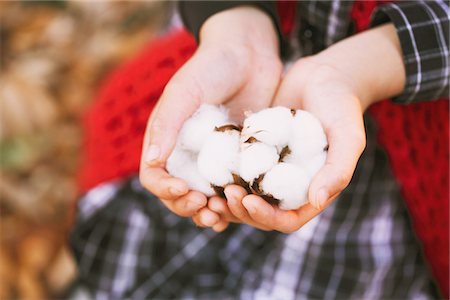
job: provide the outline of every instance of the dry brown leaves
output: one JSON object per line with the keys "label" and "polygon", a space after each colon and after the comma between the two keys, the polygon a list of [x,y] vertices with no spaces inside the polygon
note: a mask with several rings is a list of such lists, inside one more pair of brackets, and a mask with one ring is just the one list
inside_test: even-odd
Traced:
{"label": "dry brown leaves", "polygon": [[0,299],[43,299],[60,296],[76,276],[76,269],[67,245],[67,234],[70,229],[69,211],[77,196],[75,179],[82,135],[79,120],[103,76],[115,66],[138,51],[166,22],[170,8],[168,2],[79,2],[75,1],[35,2],[0,2],[0,210],[1,214],[0,223]]}

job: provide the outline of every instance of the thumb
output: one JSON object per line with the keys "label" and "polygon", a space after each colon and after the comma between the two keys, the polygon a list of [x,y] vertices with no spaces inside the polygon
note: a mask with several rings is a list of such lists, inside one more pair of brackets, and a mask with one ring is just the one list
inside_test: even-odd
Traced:
{"label": "thumb", "polygon": [[174,148],[179,131],[184,123],[197,109],[203,103],[211,103],[218,104],[223,102],[237,91],[240,85],[240,81],[233,74],[233,66],[225,63],[218,57],[217,51],[203,50],[199,49],[196,53],[173,77],[166,86],[157,106],[148,121],[146,136],[143,147],[143,159],[145,163],[151,166],[159,166],[163,165]]}
{"label": "thumb", "polygon": [[350,182],[360,156],[365,146],[365,134],[362,114],[358,99],[347,93],[343,93],[339,85],[332,85],[327,88],[317,84],[317,82],[308,80],[308,76],[317,65],[307,59],[302,59],[295,63],[282,81],[273,104],[308,110],[314,114],[321,122],[326,134],[329,146],[326,163],[313,178],[309,188],[308,197],[312,206],[320,211],[345,188]]}
{"label": "thumb", "polygon": [[330,200],[335,198],[341,191],[347,187],[351,180],[359,158],[365,146],[365,135],[363,130],[359,131],[355,130],[355,126],[344,126],[334,128],[328,132],[328,136],[329,148],[326,162],[324,166],[313,179],[310,185],[309,192],[310,203],[317,209],[321,210],[327,205]]}

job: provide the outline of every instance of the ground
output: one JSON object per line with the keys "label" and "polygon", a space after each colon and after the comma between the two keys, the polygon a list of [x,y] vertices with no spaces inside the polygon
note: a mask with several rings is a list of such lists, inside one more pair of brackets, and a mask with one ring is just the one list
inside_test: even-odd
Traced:
{"label": "ground", "polygon": [[83,134],[80,121],[85,110],[93,100],[93,96],[100,82],[109,71],[135,53],[167,23],[171,3],[154,1],[150,2],[104,2],[64,1],[34,2],[0,2],[0,214],[0,299],[46,299],[64,296],[76,277],[76,267],[67,244],[67,234],[70,229],[75,201],[79,195],[76,182]]}

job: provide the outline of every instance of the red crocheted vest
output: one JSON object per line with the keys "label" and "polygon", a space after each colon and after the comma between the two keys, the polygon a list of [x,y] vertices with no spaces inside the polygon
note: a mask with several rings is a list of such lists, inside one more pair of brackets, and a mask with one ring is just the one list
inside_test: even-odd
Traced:
{"label": "red crocheted vest", "polygon": [[[444,100],[424,102],[405,106],[395,105],[388,101],[380,102],[369,109],[379,126],[378,139],[388,154],[393,171],[399,183],[413,222],[416,233],[422,243],[425,254],[444,296],[448,297],[449,293],[449,222],[449,102]],[[100,88],[93,105],[86,115],[85,122],[84,156],[79,178],[81,191],[85,191],[103,182],[136,174],[138,170],[143,136],[148,117],[168,81],[178,68],[186,62],[196,49],[196,45],[192,36],[184,31],[177,31],[151,42],[138,55],[111,74]],[[374,1],[357,1],[351,11],[358,32],[366,29],[369,23],[371,13],[378,3]],[[295,16],[295,2],[287,1],[279,1],[278,8],[282,22],[282,31],[287,34],[292,28]]]}

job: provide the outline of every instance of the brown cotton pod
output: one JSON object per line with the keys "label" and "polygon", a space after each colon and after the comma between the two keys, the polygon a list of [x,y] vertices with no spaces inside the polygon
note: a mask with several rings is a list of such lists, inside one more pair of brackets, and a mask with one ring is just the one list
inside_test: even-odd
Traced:
{"label": "brown cotton pod", "polygon": [[[251,195],[252,191],[248,183],[244,180],[238,175],[236,174],[232,174],[234,182],[234,184],[238,185],[244,188],[249,195],[250,193]],[[226,199],[226,196],[224,192],[224,187],[213,185],[211,183],[211,186],[215,192],[217,196]]]}
{"label": "brown cotton pod", "polygon": [[231,174],[233,175],[234,183],[235,184],[240,186],[244,188],[248,194],[251,194],[252,192],[249,183],[247,182],[238,175],[236,174]]}
{"label": "brown cotton pod", "polygon": [[283,147],[283,148],[280,153],[279,161],[277,162],[283,162],[285,157],[292,153],[292,152],[288,146],[287,146]]}
{"label": "brown cotton pod", "polygon": [[268,194],[267,194],[261,189],[260,184],[261,182],[264,178],[264,174],[263,174],[258,177],[258,178],[254,180],[251,186],[251,189],[252,193],[262,198],[267,202],[270,204],[274,205],[278,205],[280,202],[280,200],[273,197],[272,195]]}
{"label": "brown cotton pod", "polygon": [[215,127],[215,131],[218,132],[225,132],[231,130],[235,130],[241,133],[242,127],[232,124],[227,124],[219,127]]}
{"label": "brown cotton pod", "polygon": [[259,141],[254,137],[250,137],[243,143],[251,144]]}
{"label": "brown cotton pod", "polygon": [[224,193],[224,187],[219,186],[211,184],[211,186],[216,194],[218,196],[222,198],[226,199],[226,197]]}

